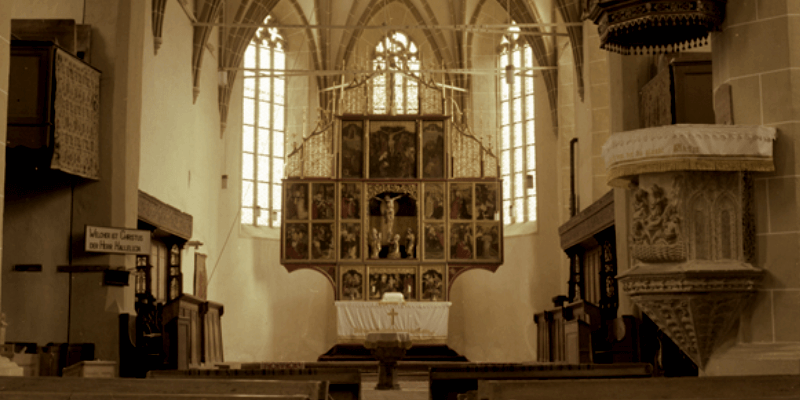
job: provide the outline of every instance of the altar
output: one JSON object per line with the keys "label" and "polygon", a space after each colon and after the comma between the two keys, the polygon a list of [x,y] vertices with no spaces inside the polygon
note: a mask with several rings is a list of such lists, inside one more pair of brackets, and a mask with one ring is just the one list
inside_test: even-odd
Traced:
{"label": "altar", "polygon": [[364,301],[360,302],[348,301],[335,301],[337,312],[337,343],[363,343],[368,333],[383,332],[408,332],[414,344],[444,344],[447,339],[450,302],[405,302],[401,303]]}

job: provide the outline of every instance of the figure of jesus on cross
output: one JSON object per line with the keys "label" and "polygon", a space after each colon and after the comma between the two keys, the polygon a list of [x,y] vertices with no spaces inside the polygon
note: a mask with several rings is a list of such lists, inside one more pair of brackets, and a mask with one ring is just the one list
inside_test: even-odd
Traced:
{"label": "figure of jesus on cross", "polygon": [[391,238],[393,235],[393,227],[395,215],[397,211],[395,205],[396,200],[403,196],[403,193],[394,197],[390,197],[387,193],[382,200],[378,195],[373,198],[381,202],[380,209],[382,217],[383,226],[382,228],[383,238]]}

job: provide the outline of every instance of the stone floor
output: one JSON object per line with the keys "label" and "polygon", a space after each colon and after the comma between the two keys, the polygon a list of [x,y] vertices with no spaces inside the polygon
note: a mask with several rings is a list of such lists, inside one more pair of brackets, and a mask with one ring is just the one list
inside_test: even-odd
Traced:
{"label": "stone floor", "polygon": [[400,390],[374,390],[377,383],[377,374],[368,374],[362,374],[362,400],[429,400],[429,384],[427,374],[403,374],[399,376],[399,380]]}

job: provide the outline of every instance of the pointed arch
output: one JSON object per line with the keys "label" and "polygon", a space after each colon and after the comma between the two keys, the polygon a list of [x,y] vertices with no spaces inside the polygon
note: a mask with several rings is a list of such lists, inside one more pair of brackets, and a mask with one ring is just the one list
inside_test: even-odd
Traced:
{"label": "pointed arch", "polygon": [[[510,0],[508,6],[503,2],[495,0],[510,16],[515,21],[521,24],[540,23],[541,20],[535,10],[530,8],[526,1],[518,0]],[[556,69],[541,71],[546,86],[551,112],[552,124],[555,132],[558,125],[558,73]],[[552,57],[542,36],[534,35],[525,35],[525,39],[531,47],[538,66],[556,66],[556,58]],[[467,38],[467,45],[468,53],[464,55],[467,62],[467,68],[472,68],[472,52],[474,37],[474,33],[468,31]],[[470,19],[470,25],[476,25],[487,0],[479,0]],[[521,32],[541,32],[541,28],[533,27],[521,28]]]}
{"label": "pointed arch", "polygon": [[[572,45],[572,51],[577,78],[578,92],[582,101],[584,97],[583,56],[583,26],[568,26],[567,31],[569,39]],[[582,2],[575,0],[555,0],[556,6],[563,21],[569,23],[578,22],[582,22]]]}
{"label": "pointed arch", "polygon": [[[218,99],[220,113],[221,133],[225,131],[231,92],[238,72],[234,69],[242,65],[245,50],[259,28],[253,27],[229,28],[222,36],[219,63],[219,68],[233,68],[225,72],[227,84],[221,84],[219,88],[219,95]],[[240,4],[232,22],[236,24],[260,24],[271,13],[280,0],[254,0],[249,2],[244,1]],[[305,29],[306,44],[312,57],[313,68],[320,69],[320,63],[316,41],[310,29]],[[296,0],[290,0],[296,14],[301,20],[302,24],[309,25],[308,20]],[[317,77],[317,85],[323,84],[321,77]]]}
{"label": "pointed arch", "polygon": [[738,223],[739,219],[735,200],[730,194],[724,193],[716,199],[712,208],[713,212],[713,220],[712,224],[714,243],[714,259],[721,260],[739,259],[738,231],[739,227]]}
{"label": "pointed arch", "polygon": [[[193,102],[196,102],[200,88],[200,74],[205,46],[210,36],[213,29],[211,25],[198,26],[194,26],[193,41],[192,69],[193,89]],[[209,23],[217,21],[222,8],[222,0],[206,0],[203,1],[197,21],[201,23]]]}
{"label": "pointed arch", "polygon": [[[369,4],[357,20],[351,15],[348,19],[347,25],[352,26],[365,26],[382,11],[391,4],[396,2],[402,4],[412,15],[417,25],[427,25],[426,20],[416,6],[409,0],[371,0]],[[436,33],[440,40],[439,42],[430,29],[425,29],[423,32],[427,42],[434,54],[437,64],[446,61],[451,61],[452,57],[447,51],[446,42],[440,31]],[[345,40],[346,44],[337,56],[337,68],[341,68],[344,61],[350,57],[356,45],[364,30],[356,28],[345,33]],[[431,24],[439,24],[431,11],[429,17]],[[432,11],[428,5],[428,10]]]}
{"label": "pointed arch", "polygon": [[711,228],[712,223],[710,217],[710,203],[703,193],[697,193],[689,200],[687,209],[689,224],[689,230],[691,257],[698,260],[709,260],[713,259],[713,249],[711,241],[711,237],[712,233]]}

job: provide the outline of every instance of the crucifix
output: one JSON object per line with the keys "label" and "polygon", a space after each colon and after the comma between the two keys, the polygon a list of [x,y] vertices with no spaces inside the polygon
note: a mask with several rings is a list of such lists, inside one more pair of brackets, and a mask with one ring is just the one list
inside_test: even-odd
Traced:
{"label": "crucifix", "polygon": [[398,315],[392,307],[391,312],[387,313],[387,315],[391,316],[392,320],[392,326],[396,325],[395,324],[395,322],[394,317]]}

